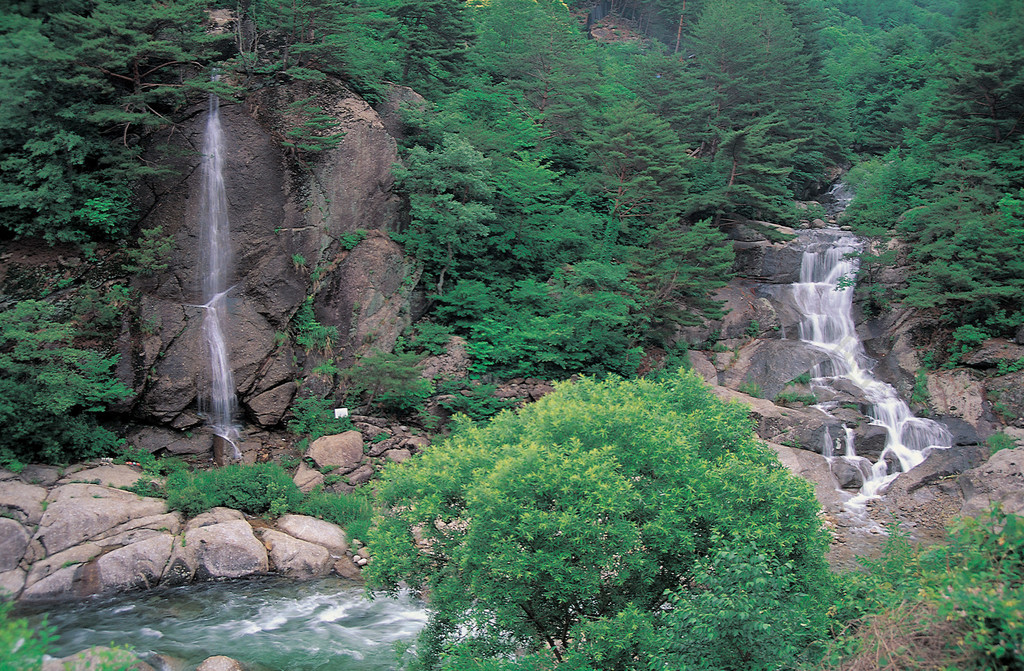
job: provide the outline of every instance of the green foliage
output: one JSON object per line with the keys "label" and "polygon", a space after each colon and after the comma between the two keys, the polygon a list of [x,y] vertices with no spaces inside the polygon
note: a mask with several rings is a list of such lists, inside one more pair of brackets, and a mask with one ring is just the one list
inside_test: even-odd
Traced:
{"label": "green foliage", "polygon": [[437,355],[444,354],[453,334],[451,328],[444,325],[428,321],[420,321],[415,325],[411,344],[419,350],[431,355]]}
{"label": "green foliage", "polygon": [[58,320],[53,307],[37,301],[23,301],[0,313],[0,460],[9,461],[63,463],[112,453],[119,441],[113,432],[99,425],[97,419],[107,406],[128,396],[132,392],[111,375],[117,357],[105,357],[96,352],[75,347],[73,325]]}
{"label": "green foliage", "polygon": [[[369,537],[374,559],[365,571],[371,585],[395,590],[401,581],[429,588],[434,615],[419,648],[424,661],[461,651],[482,658],[499,658],[520,647],[528,652],[546,647],[555,658],[594,662],[596,668],[616,668],[642,649],[650,618],[666,603],[666,591],[687,584],[723,547],[754,547],[770,567],[788,567],[775,592],[781,602],[798,601],[798,593],[817,594],[828,581],[823,555],[826,546],[809,486],[788,474],[775,457],[754,439],[746,408],[717,401],[695,374],[684,374],[661,382],[588,379],[558,386],[555,392],[516,413],[502,413],[488,423],[463,426],[447,441],[384,473],[378,491],[380,516]],[[430,546],[425,553],[413,538],[413,528]]]}
{"label": "green foliage", "polygon": [[966,354],[972,351],[990,337],[987,333],[970,324],[958,327],[954,330],[953,334],[954,343],[949,347],[948,351],[950,355],[943,368],[951,369],[959,365],[961,358]]}
{"label": "green foliage", "polygon": [[13,604],[0,599],[0,667],[5,671],[33,671],[41,668],[43,657],[46,653],[50,644],[56,640],[54,628],[45,624],[37,628],[32,626],[26,619],[12,618],[10,614]]}
{"label": "green foliage", "polygon": [[1016,440],[1007,434],[1002,432],[998,432],[988,437],[985,442],[990,451],[990,456],[1004,449],[1015,449],[1018,445]]}
{"label": "green foliage", "polygon": [[338,328],[334,326],[326,326],[317,321],[313,306],[313,297],[309,295],[299,307],[291,321],[291,326],[294,333],[296,343],[303,347],[307,353],[315,352],[325,355],[330,355],[333,351],[334,344],[339,340]]}
{"label": "green foliage", "polygon": [[346,233],[339,237],[339,244],[343,250],[350,251],[356,247],[367,235],[368,231],[361,229],[357,229],[357,230]]}
{"label": "green foliage", "polygon": [[100,0],[88,3],[66,3],[36,15],[30,2],[17,4],[0,18],[0,96],[5,102],[0,118],[0,228],[16,236],[39,236],[51,243],[59,241],[81,242],[120,237],[129,229],[133,215],[130,204],[131,182],[160,170],[140,160],[144,138],[178,112],[196,92],[225,86],[211,84],[203,66],[215,58],[218,45],[231,38],[208,35],[203,27],[204,5],[194,1],[155,4],[140,0]]}
{"label": "green foliage", "polygon": [[930,394],[928,388],[928,378],[926,369],[919,369],[915,374],[914,386],[912,390],[910,399],[911,403],[920,405],[927,404],[930,399]]}
{"label": "green foliage", "polygon": [[721,543],[713,554],[699,561],[689,588],[673,590],[667,600],[668,607],[659,613],[650,668],[727,671],[762,671],[797,667],[804,660],[816,661],[821,652],[815,650],[828,635],[828,618],[818,599],[829,592],[809,592],[801,585],[802,579],[794,567],[765,556],[755,547]]}
{"label": "green foliage", "polygon": [[167,257],[173,248],[174,240],[172,235],[163,235],[163,226],[158,226],[151,229],[143,229],[135,247],[125,250],[129,260],[123,264],[123,269],[127,272],[144,276],[149,276],[155,273],[164,271],[168,268]]}
{"label": "green foliage", "polygon": [[344,132],[334,130],[339,124],[337,118],[326,113],[322,108],[315,104],[316,96],[307,97],[287,104],[285,112],[294,125],[286,131],[282,145],[293,152],[306,153],[315,153],[332,149],[338,146],[345,136]]}
{"label": "green foliage", "polygon": [[[890,528],[890,539],[880,560],[867,563],[870,573],[852,579],[851,601],[869,614],[842,644],[855,652],[853,661],[882,660],[875,668],[894,669],[916,668],[923,661],[933,668],[1018,670],[1024,649],[1024,622],[1020,607],[1024,594],[1024,521],[996,508],[976,519],[963,517],[950,528],[950,543],[914,551],[903,533]],[[882,641],[863,632],[885,631]]]}
{"label": "green foliage", "polygon": [[311,442],[325,435],[333,435],[354,429],[349,417],[338,418],[334,417],[334,404],[330,399],[326,399],[315,396],[304,396],[300,395],[295,398],[289,409],[292,417],[287,423],[288,430],[303,437],[297,444],[298,449],[303,449]]}
{"label": "green foliage", "polygon": [[373,515],[373,509],[369,500],[358,493],[346,494],[336,494],[326,493],[316,488],[305,497],[295,510],[298,514],[310,515],[338,525],[345,529],[350,539],[366,539]]}
{"label": "green foliage", "polygon": [[738,391],[745,394],[755,397],[760,398],[763,396],[763,390],[760,384],[754,380],[753,380],[748,377],[745,381],[738,386]]}
{"label": "green foliage", "polygon": [[437,392],[443,396],[437,401],[440,406],[452,414],[461,413],[474,420],[483,420],[493,416],[503,410],[513,407],[516,403],[515,399],[500,398],[493,396],[497,386],[493,384],[476,384],[458,380],[441,382]]}
{"label": "green foliage", "polygon": [[277,464],[265,463],[249,465],[234,464],[210,471],[191,472],[183,471],[172,473],[167,480],[167,506],[173,510],[179,510],[189,517],[193,517],[213,507],[222,506],[236,509],[252,515],[277,516],[296,509],[303,496],[288,474]]}
{"label": "green foliage", "polygon": [[349,382],[348,391],[351,398],[360,399],[364,405],[388,413],[399,415],[409,415],[421,410],[424,403],[433,391],[430,381],[422,376],[418,363],[419,358],[415,353],[393,354],[378,351],[362,358],[345,374]]}
{"label": "green foliage", "polygon": [[818,402],[815,395],[810,393],[802,393],[795,390],[788,390],[784,389],[777,394],[775,398],[775,403],[790,404],[794,404],[799,403],[805,405],[812,405]]}

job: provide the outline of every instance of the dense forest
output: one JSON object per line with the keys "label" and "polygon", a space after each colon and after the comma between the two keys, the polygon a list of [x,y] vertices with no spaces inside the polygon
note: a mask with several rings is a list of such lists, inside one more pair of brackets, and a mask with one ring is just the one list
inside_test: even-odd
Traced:
{"label": "dense forest", "polygon": [[[946,342],[977,343],[1024,330],[1024,3],[1016,0],[615,0],[597,6],[617,21],[614,39],[588,35],[595,2],[546,0],[8,0],[0,25],[0,239],[78,246],[87,258],[103,245],[122,249],[125,273],[141,276],[161,268],[162,231],[145,228],[135,185],[169,169],[150,159],[209,93],[237,102],[255,90],[299,82],[324,92],[341,83],[370,102],[383,101],[394,85],[411,87],[425,102],[406,106],[395,184],[404,205],[389,234],[421,268],[427,311],[396,349],[361,360],[348,394],[383,412],[412,417],[435,388],[414,370],[417,356],[457,334],[465,339],[474,376],[489,379],[590,377],[521,414],[463,428],[446,447],[381,485],[385,503],[402,514],[379,526],[375,583],[388,588],[411,576],[431,585],[439,608],[420,649],[424,669],[768,669],[825,666],[867,649],[862,632],[915,609],[923,628],[947,626],[962,646],[952,658],[939,649],[923,668],[1020,668],[1023,626],[1018,596],[1024,531],[1012,517],[959,527],[951,548],[917,553],[894,531],[887,556],[864,576],[843,581],[828,572],[811,495],[783,478],[779,465],[754,447],[747,421],[674,372],[690,344],[673,337],[677,328],[722,316],[714,292],[730,280],[734,257],[730,233],[738,222],[777,238],[825,213],[815,201],[843,173],[858,195],[841,220],[886,253],[864,253],[857,285],[865,310],[879,313],[900,304],[932,311]],[[38,297],[0,305],[0,466],[38,460],[56,463],[113,452],[118,436],[96,419],[131,392],[115,378],[109,345],[134,290],[118,285],[103,292],[83,288],[70,303]],[[299,167],[342,140],[312,96],[292,103],[280,141]],[[560,537],[544,563],[494,569],[521,550],[508,537]],[[435,557],[414,557],[394,530],[439,519]],[[597,440],[565,425],[591,426],[597,406],[628,408]],[[876,269],[899,260],[907,269],[906,283],[895,294],[871,283]],[[479,389],[456,409],[484,419],[504,406]],[[651,453],[635,454],[613,426],[645,435]],[[301,397],[293,412],[298,425],[329,404]],[[559,518],[551,504],[584,489],[592,494]],[[650,497],[678,497],[688,505],[658,507],[635,493],[639,481]],[[715,498],[722,490],[752,504],[738,512]],[[876,668],[917,664],[893,650]],[[558,572],[569,556],[581,563],[575,575]],[[950,356],[944,348],[927,356],[937,366]],[[513,514],[504,506],[525,499],[530,506]],[[691,437],[673,443],[682,425]]]}

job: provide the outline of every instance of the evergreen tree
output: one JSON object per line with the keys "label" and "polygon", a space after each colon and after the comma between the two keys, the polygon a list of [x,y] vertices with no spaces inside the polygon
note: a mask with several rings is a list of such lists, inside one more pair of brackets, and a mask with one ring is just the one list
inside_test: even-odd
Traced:
{"label": "evergreen tree", "polygon": [[443,86],[452,86],[465,67],[467,50],[474,39],[462,0],[402,0],[392,11],[398,22],[397,36],[402,44],[401,69],[401,81],[415,87],[432,87],[437,81]]}

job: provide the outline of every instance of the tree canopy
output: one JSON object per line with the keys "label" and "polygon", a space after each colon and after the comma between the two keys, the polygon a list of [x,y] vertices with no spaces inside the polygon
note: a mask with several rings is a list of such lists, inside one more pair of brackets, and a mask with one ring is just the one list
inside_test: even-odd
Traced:
{"label": "tree canopy", "polygon": [[663,382],[580,379],[516,413],[505,412],[484,425],[465,425],[443,444],[385,472],[379,491],[380,517],[370,538],[374,559],[366,571],[372,585],[393,590],[403,581],[429,590],[433,617],[422,642],[424,658],[506,654],[521,645],[561,659],[594,659],[623,644],[615,630],[622,618],[645,619],[652,626],[665,603],[688,599],[712,560],[727,547],[746,548],[784,579],[780,599],[821,593],[828,587],[823,553],[826,545],[809,485],[789,474],[766,447],[755,440],[745,406],[718,401],[694,374],[682,373]]}

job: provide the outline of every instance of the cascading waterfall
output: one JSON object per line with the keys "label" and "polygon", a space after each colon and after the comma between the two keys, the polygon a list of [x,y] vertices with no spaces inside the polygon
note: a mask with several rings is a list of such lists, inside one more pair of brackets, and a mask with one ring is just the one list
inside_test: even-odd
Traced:
{"label": "cascading waterfall", "polygon": [[[894,388],[873,376],[868,358],[856,333],[852,315],[853,286],[846,280],[855,276],[858,265],[854,255],[861,247],[853,235],[836,230],[813,232],[802,257],[800,281],[792,286],[793,303],[802,315],[799,336],[805,342],[828,353],[828,362],[812,369],[813,384],[820,386],[830,385],[839,379],[847,380],[860,389],[871,405],[867,412],[875,424],[885,428],[887,435],[886,444],[877,462],[873,464],[867,459],[856,454],[853,431],[848,428],[839,442],[843,448],[838,456],[831,436],[826,439],[825,456],[830,459],[844,459],[859,469],[863,477],[863,485],[859,493],[846,503],[847,509],[855,513],[863,512],[867,500],[877,497],[898,474],[919,465],[932,449],[950,447],[951,435],[940,423],[914,416]],[[819,405],[826,413],[837,404],[833,402]],[[900,467],[890,474],[890,463]]]}
{"label": "cascading waterfall", "polygon": [[200,205],[200,248],[203,296],[203,332],[209,355],[209,389],[200,389],[199,398],[200,410],[214,435],[214,457],[228,453],[236,462],[241,456],[237,446],[238,430],[234,420],[237,404],[234,380],[229,358],[226,335],[227,297],[230,290],[226,284],[231,263],[230,232],[223,168],[224,158],[223,135],[220,121],[219,98],[211,93],[204,139],[202,170],[203,178]]}

